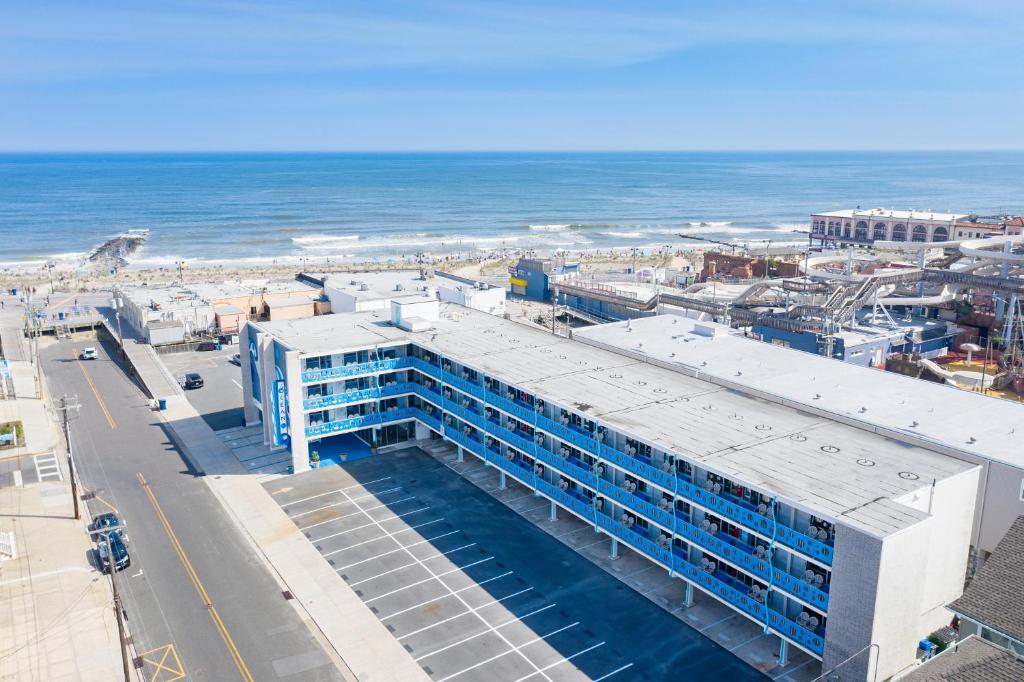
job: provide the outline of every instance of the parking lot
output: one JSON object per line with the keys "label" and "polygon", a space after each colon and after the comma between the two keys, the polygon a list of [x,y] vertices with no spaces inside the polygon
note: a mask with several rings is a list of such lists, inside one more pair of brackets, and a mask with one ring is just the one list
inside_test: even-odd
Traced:
{"label": "parking lot", "polygon": [[[419,449],[411,448],[268,482],[264,485],[315,547],[433,680],[549,680],[646,680],[730,678],[736,681],[764,679],[760,674],[505,506]],[[537,508],[549,503],[536,497]]]}
{"label": "parking lot", "polygon": [[187,398],[214,430],[220,430],[243,425],[242,389],[240,368],[229,360],[238,350],[238,346],[225,346],[223,351],[195,351],[163,354],[159,356],[173,376],[180,382],[186,373],[195,372],[200,374],[204,380],[204,387],[185,391]]}

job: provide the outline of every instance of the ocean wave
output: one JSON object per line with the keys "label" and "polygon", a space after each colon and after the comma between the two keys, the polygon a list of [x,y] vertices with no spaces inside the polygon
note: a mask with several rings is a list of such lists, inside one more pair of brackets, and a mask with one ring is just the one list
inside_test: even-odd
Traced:
{"label": "ocean wave", "polygon": [[800,223],[774,223],[772,227],[776,230],[774,231],[783,232],[808,231],[810,228],[810,224],[805,222]]}
{"label": "ocean wave", "polygon": [[528,229],[532,231],[543,232],[558,232],[570,229],[575,225],[570,223],[571,224],[532,224],[528,225]]}
{"label": "ocean wave", "polygon": [[643,232],[639,231],[605,231],[601,233],[607,236],[632,239],[641,237],[645,234],[651,234],[652,232],[647,231]]}
{"label": "ocean wave", "polygon": [[297,237],[292,237],[291,241],[295,244],[302,246],[308,245],[329,244],[333,244],[341,242],[347,243],[361,239],[360,235],[333,235],[317,234],[315,235],[308,235]]}
{"label": "ocean wave", "polygon": [[687,224],[691,227],[701,227],[716,228],[727,227],[733,224],[733,221],[692,221]]}

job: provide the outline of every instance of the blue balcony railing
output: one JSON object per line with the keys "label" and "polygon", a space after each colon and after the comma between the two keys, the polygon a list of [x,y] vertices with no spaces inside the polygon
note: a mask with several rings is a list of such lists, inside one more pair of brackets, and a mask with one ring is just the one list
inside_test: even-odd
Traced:
{"label": "blue balcony railing", "polygon": [[662,547],[653,542],[645,536],[636,531],[628,529],[619,522],[604,514],[598,513],[597,518],[597,525],[608,531],[614,536],[640,552],[658,561],[667,567],[671,566],[672,562],[671,553],[667,547]]}
{"label": "blue balcony railing", "polygon": [[398,408],[384,412],[354,416],[343,419],[311,425],[305,428],[305,436],[310,437],[319,437],[336,434],[373,426],[417,418],[420,411],[414,408]]}
{"label": "blue balcony railing", "polygon": [[354,363],[338,367],[315,370],[309,370],[302,372],[301,377],[303,383],[315,383],[340,378],[364,374],[368,374],[391,371],[413,366],[413,358],[406,357],[359,363]]}
{"label": "blue balcony railing", "polygon": [[[660,470],[605,444],[601,444],[600,449],[601,457],[615,465],[670,490],[675,490],[680,495],[730,520],[752,529],[768,537],[772,536],[772,520],[741,504],[730,500],[692,484],[686,479]],[[796,530],[777,524],[776,540],[786,546],[797,550],[827,565],[831,566],[833,553],[831,546],[810,538]]]}
{"label": "blue balcony railing", "polygon": [[[619,467],[696,503],[730,520],[767,536],[771,536],[773,521],[742,504],[698,487],[682,476],[676,476],[588,437],[573,429],[540,415],[516,402],[437,367],[419,358],[408,357],[379,362],[390,363],[386,369],[398,369],[409,366],[435,378],[442,378],[455,388],[497,407],[529,424],[533,424],[559,438],[602,458]],[[794,529],[777,523],[776,541],[790,549],[794,549],[828,566],[832,564],[833,548]],[[535,454],[541,447],[528,440],[481,417],[464,416],[467,421],[529,454]],[[412,388],[416,394],[440,407],[442,403],[441,395],[417,383]],[[596,477],[586,470],[576,479],[591,487],[596,486]],[[453,400],[443,400],[444,407],[457,414],[466,409]],[[375,363],[364,363],[337,369],[356,371]],[[575,477],[574,473],[559,465],[558,461],[549,460],[549,464]]]}
{"label": "blue balcony railing", "polygon": [[395,396],[413,392],[412,382],[398,382],[388,386],[351,390],[340,393],[309,398],[303,401],[303,407],[307,410],[321,409],[337,405],[346,404]]}
{"label": "blue balcony railing", "polygon": [[601,493],[622,505],[671,531],[673,527],[672,517],[671,513],[651,503],[645,499],[633,493],[627,491],[603,479],[598,479],[598,488]]}

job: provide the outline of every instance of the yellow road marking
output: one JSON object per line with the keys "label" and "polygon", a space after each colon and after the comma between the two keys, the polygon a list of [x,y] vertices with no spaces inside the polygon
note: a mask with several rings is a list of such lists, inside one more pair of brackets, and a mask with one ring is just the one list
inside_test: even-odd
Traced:
{"label": "yellow road marking", "polygon": [[98,403],[106,418],[111,429],[116,429],[117,425],[104,402],[90,375],[87,371],[83,362],[78,360],[76,351],[73,347],[71,353],[74,361],[76,361],[82,373],[90,387]]}
{"label": "yellow road marking", "polygon": [[174,532],[170,523],[159,504],[148,483],[140,472],[136,474],[148,498],[156,512],[182,564],[190,578],[228,650],[238,671],[245,682],[255,682],[248,669],[246,664],[218,613],[202,583],[197,575]]}
{"label": "yellow road marking", "polygon": [[93,498],[108,508],[116,514],[120,513],[117,508],[99,496],[94,494]]}
{"label": "yellow road marking", "polygon": [[[140,654],[143,662],[154,666],[153,673],[148,682],[174,682],[185,678],[186,674],[173,644],[169,644]],[[174,661],[167,662],[172,656]],[[161,677],[165,673],[169,676]]]}

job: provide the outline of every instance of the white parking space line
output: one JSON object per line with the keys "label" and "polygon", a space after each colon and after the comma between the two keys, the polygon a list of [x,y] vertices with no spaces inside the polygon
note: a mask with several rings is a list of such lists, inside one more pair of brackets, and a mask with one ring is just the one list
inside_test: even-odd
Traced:
{"label": "white parking space line", "polygon": [[[326,536],[312,542],[320,542],[324,540],[336,537],[356,531],[365,528],[373,526],[375,524],[371,523],[355,527]],[[403,532],[406,530],[422,527],[430,524],[439,522],[444,520],[444,517],[440,517],[434,520],[413,526],[398,532]],[[396,516],[389,519],[383,519],[382,521],[392,520],[395,518],[401,518]]]}
{"label": "white parking space line", "polygon": [[[322,525],[354,516],[360,515],[364,512],[360,511],[341,515],[333,518],[300,527],[303,531]],[[387,504],[382,504],[371,507],[367,507],[366,510],[373,510],[386,507],[414,499],[416,499],[414,495],[409,497],[393,501]],[[428,506],[402,514],[397,515],[393,518],[400,518],[410,514],[429,509],[431,508]]]}
{"label": "white parking space line", "polygon": [[[540,670],[548,670],[569,661],[604,645],[606,642],[603,641],[598,643],[553,663],[545,666]],[[522,682],[536,675],[538,673],[533,673],[531,674],[520,678],[514,681],[516,682]]]}
{"label": "white parking space line", "polygon": [[[349,498],[349,500],[344,500],[313,509],[289,515],[292,519],[326,509],[350,503],[350,501],[358,499],[363,499],[367,497],[375,497],[397,491],[401,490],[400,486],[377,494],[370,494],[355,498]],[[289,506],[295,503],[290,503]]]}
{"label": "white parking space line", "polygon": [[740,648],[752,642],[765,636],[763,633],[759,633],[759,634],[733,647],[728,649],[731,652],[735,651]]}
{"label": "white parking space line", "polygon": [[423,566],[431,575],[431,577],[414,582],[378,596],[365,600],[367,604],[419,585],[436,580],[444,586],[444,582],[439,580],[440,577],[461,571],[468,568],[493,560],[495,557],[491,556],[471,563],[463,566],[458,566],[449,570],[437,574]]}
{"label": "white parking space line", "polygon": [[[489,633],[486,629],[453,643],[414,658],[417,662],[472,640]],[[497,629],[513,623],[519,622],[526,618],[555,606],[555,604],[550,604],[525,615],[507,620],[493,627]],[[422,629],[399,638],[399,642],[404,638],[420,633],[433,627],[467,615],[480,609],[475,609],[472,611],[466,611]]]}
{"label": "white parking space line", "polygon": [[[401,636],[396,639],[400,640],[410,637],[450,621],[494,605],[534,589],[531,587],[506,596],[500,599],[493,600],[450,617]],[[535,611],[518,618],[513,619],[502,623],[497,626],[498,627],[511,623],[539,612],[555,606],[553,603]],[[486,630],[479,634],[484,634],[489,631]],[[422,657],[433,654],[426,654]]]}
{"label": "white parking space line", "polygon": [[581,546],[577,548],[576,547],[577,551],[582,549],[608,541],[608,537],[601,533],[601,539],[595,541]]}
{"label": "white parking space line", "polygon": [[[355,582],[349,583],[349,587],[354,587],[377,578],[402,570],[409,567],[417,565],[415,561],[361,580]],[[424,558],[425,562],[433,559],[442,557],[476,545],[475,542],[445,552],[441,552]]]}
{"label": "white parking space line", "polygon": [[438,598],[429,600],[385,616],[379,616],[379,620],[384,621],[389,619],[417,609],[445,598],[451,596],[458,594],[511,575],[515,572],[508,571],[504,573],[457,590],[452,591],[450,594],[444,595]]}
{"label": "white parking space line", "polygon": [[[398,540],[394,538],[392,534],[385,532],[385,534],[336,550],[322,554],[324,557],[331,556],[350,549],[374,542],[382,539],[389,538],[399,544],[398,551],[406,549],[406,547],[401,545]],[[453,531],[409,545],[413,546],[458,533],[458,529]],[[394,532],[397,534],[414,530],[417,526],[413,526]]]}
{"label": "white parking space line", "polygon": [[[450,586],[442,580],[439,579],[439,576],[412,553],[406,550],[411,558],[415,560],[429,573],[434,576],[438,583],[442,586],[463,605],[467,610],[471,608],[464,598],[460,595]],[[484,619],[475,613],[482,623],[483,623],[507,645],[511,647],[512,645],[510,641],[495,629]],[[540,670],[538,666],[529,658],[520,652],[521,657],[536,670]],[[550,682],[552,682],[548,676],[543,673],[540,674]],[[379,529],[386,531],[383,527],[378,524]],[[352,502],[359,508],[358,503]],[[372,518],[368,513],[367,518]]]}
{"label": "white parking space line", "polygon": [[287,505],[300,503],[321,497],[337,493],[354,488],[363,487],[392,479],[388,476],[363,483],[332,490],[310,496],[296,500],[287,502],[282,504]]}
{"label": "white parking space line", "polygon": [[630,668],[635,664],[629,663],[603,676],[592,681],[593,682],[601,682],[615,675],[620,672],[624,671]]}
{"label": "white parking space line", "polygon": [[241,384],[236,380],[232,378],[231,382],[232,381],[239,389],[242,389],[243,388]]}
{"label": "white parking space line", "polygon": [[[406,546],[401,545],[397,548],[345,566],[335,570],[344,570],[371,561],[375,560],[381,557],[405,550],[412,547],[428,543],[438,539],[459,533],[459,530],[453,530],[453,531],[437,536],[419,541]],[[385,535],[375,539],[380,539],[389,536]],[[395,540],[396,544],[399,541]],[[322,555],[327,557],[327,554]]]}
{"label": "white parking space line", "polygon": [[542,669],[538,667],[527,657],[520,650],[524,647],[545,639],[552,636],[569,629],[579,624],[578,621],[571,624],[555,630],[545,635],[535,638],[524,643],[518,647],[513,647],[509,650],[501,653],[479,662],[461,671],[452,674],[438,680],[436,682],[444,682],[478,668],[500,658],[512,653],[519,653],[523,658],[531,663],[536,669],[535,674],[539,674],[547,678]]}

